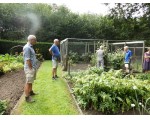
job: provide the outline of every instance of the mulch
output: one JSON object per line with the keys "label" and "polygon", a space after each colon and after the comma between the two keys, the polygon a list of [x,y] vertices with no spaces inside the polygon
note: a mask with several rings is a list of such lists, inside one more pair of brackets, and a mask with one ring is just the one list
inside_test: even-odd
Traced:
{"label": "mulch", "polygon": [[5,113],[7,115],[9,115],[12,109],[13,109],[17,102],[20,98],[23,93],[24,89],[25,79],[25,75],[23,69],[15,71],[14,71],[7,73],[4,75],[0,76],[0,99],[2,100],[6,100],[8,103],[8,107]]}

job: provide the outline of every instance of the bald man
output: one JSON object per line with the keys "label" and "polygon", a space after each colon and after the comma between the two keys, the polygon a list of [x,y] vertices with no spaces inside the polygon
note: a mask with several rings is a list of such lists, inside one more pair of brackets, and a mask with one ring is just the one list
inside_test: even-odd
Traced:
{"label": "bald man", "polygon": [[52,80],[56,80],[58,78],[57,73],[58,62],[60,61],[60,54],[58,46],[59,44],[59,40],[58,39],[54,39],[54,44],[50,47],[49,51],[52,56],[52,68],[53,66],[52,75]]}
{"label": "bald man", "polygon": [[124,62],[127,74],[128,73],[130,73],[131,66],[131,62],[132,54],[131,49],[130,51],[128,46],[126,46],[124,47],[125,57]]}
{"label": "bald man", "polygon": [[24,65],[24,69],[26,77],[26,81],[24,90],[25,92],[25,98],[26,102],[33,103],[31,102],[36,102],[30,97],[33,95],[37,95],[33,92],[32,87],[32,85],[34,81],[36,78],[36,67],[37,69],[36,62],[36,57],[35,52],[33,48],[33,45],[37,44],[36,43],[36,37],[33,35],[29,35],[27,39],[28,39],[28,40],[27,44],[23,47],[23,51]]}

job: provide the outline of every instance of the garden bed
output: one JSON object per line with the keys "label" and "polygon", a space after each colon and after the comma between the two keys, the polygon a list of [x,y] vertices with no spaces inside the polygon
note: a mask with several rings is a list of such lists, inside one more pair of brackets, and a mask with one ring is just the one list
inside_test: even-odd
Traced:
{"label": "garden bed", "polygon": [[[72,90],[78,103],[82,110],[83,114],[88,115],[107,115],[105,114],[114,115],[130,115],[149,114],[143,110],[145,106],[146,101],[150,96],[149,92],[147,91],[150,91],[150,86],[148,85],[149,81],[149,76],[148,76],[144,74],[132,75],[127,75],[124,79],[123,75],[124,76],[120,70],[116,71],[115,70],[111,70],[108,72],[103,72],[102,70],[95,68],[89,68],[88,70],[84,71],[77,72],[73,72],[72,71],[71,76],[66,75],[66,78],[64,74],[65,79],[67,79],[68,83]],[[138,98],[136,98],[136,93],[137,95]],[[144,105],[143,109],[142,105]],[[145,85],[147,84],[148,86]],[[149,102],[148,105],[149,107]],[[140,112],[139,110],[140,107]]]}
{"label": "garden bed", "polygon": [[0,79],[0,99],[2,100],[6,100],[8,102],[8,106],[6,111],[7,112],[3,113],[9,115],[12,109],[13,109],[17,102],[20,98],[23,93],[25,80],[25,77],[23,69],[22,69],[20,70],[19,70],[7,73],[6,74],[1,76]]}

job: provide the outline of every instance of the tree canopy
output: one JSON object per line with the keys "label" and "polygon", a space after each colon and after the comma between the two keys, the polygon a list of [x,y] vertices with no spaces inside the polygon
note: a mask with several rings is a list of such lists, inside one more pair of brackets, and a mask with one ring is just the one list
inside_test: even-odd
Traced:
{"label": "tree canopy", "polygon": [[[55,4],[18,4],[20,3],[15,4],[1,3],[0,6],[0,38],[3,39],[17,40],[24,39],[30,34],[35,34],[39,41],[46,41],[48,42],[56,38],[62,39],[67,38],[91,38],[110,39],[119,40],[124,39],[128,39],[135,40],[139,39],[150,40],[150,4],[146,3],[117,3],[114,7],[110,9],[110,13],[104,16],[100,15],[92,14],[79,14],[71,12],[67,7],[63,6],[58,6]],[[105,4],[108,6],[110,4]]]}

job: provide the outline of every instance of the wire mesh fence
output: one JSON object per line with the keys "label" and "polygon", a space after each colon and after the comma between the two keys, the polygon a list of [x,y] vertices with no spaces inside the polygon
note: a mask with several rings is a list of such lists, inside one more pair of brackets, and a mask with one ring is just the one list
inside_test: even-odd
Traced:
{"label": "wire mesh fence", "polygon": [[[112,40],[94,39],[86,39],[70,38],[66,38],[68,39],[62,40],[60,45],[61,57],[61,62],[64,68],[64,70],[67,70],[68,68],[69,73],[72,69],[74,71],[75,69],[82,70],[86,69],[90,63],[91,56],[93,56],[98,48],[102,45],[106,47],[106,52],[112,53],[119,49],[123,51],[124,46],[128,46],[130,50],[131,50],[133,54],[132,59],[132,67],[133,69],[141,72],[142,71],[143,57],[144,52],[145,48],[145,44],[144,41],[140,41],[122,40]],[[69,63],[70,63],[69,59],[71,56],[73,60],[74,59],[76,64],[72,64],[71,67]]]}
{"label": "wire mesh fence", "polygon": [[111,48],[110,46],[111,51],[110,49],[111,52],[116,51],[116,50],[121,48],[123,52],[123,50],[124,46],[128,46],[132,53],[131,66],[134,72],[135,71],[140,72],[142,71],[143,61],[145,49],[145,42],[143,41],[133,41],[129,42],[124,42],[112,43],[110,44]]}

